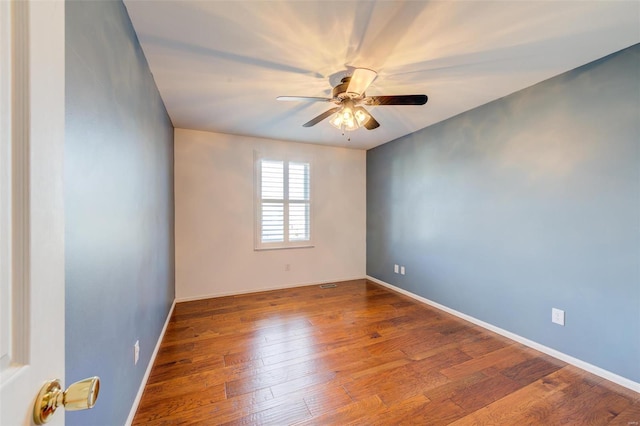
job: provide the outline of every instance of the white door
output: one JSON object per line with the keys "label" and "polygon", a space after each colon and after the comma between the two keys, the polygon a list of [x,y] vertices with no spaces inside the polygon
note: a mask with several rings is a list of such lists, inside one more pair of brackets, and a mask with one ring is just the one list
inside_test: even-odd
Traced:
{"label": "white door", "polygon": [[[2,65],[0,71],[2,109],[0,163],[0,213],[2,234],[0,240],[0,274],[3,283],[0,289],[2,369],[0,379],[0,426],[31,425],[35,398],[46,379],[64,379],[64,318],[64,215],[63,192],[64,116],[64,1],[0,1],[0,37]],[[64,425],[64,410],[59,408],[48,424]]]}

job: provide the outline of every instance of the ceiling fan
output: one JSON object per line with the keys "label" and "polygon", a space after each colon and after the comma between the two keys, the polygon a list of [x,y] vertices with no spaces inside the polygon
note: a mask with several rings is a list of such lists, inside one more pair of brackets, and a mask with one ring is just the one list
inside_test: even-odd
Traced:
{"label": "ceiling fan", "polygon": [[331,116],[330,123],[335,127],[344,131],[352,131],[362,127],[371,130],[381,126],[362,105],[369,106],[396,105],[425,105],[428,99],[427,95],[366,96],[365,91],[378,75],[375,71],[364,68],[356,68],[351,76],[344,77],[338,85],[333,88],[333,98],[316,97],[280,96],[276,100],[286,101],[333,102],[337,106],[326,111],[304,124],[303,127],[311,127]]}

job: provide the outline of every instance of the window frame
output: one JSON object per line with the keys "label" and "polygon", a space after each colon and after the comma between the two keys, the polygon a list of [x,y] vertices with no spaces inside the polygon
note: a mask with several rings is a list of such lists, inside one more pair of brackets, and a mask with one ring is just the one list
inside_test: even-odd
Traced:
{"label": "window frame", "polygon": [[[282,155],[277,153],[263,153],[255,150],[254,155],[254,251],[306,248],[310,248],[314,247],[314,243],[313,239],[314,233],[314,217],[313,200],[314,188],[313,166],[310,158],[301,156]],[[283,241],[269,242],[262,242],[261,236],[262,230],[262,163],[264,160],[269,161],[279,161],[283,162],[283,177],[284,181],[283,208],[284,223],[283,224]],[[299,200],[289,200],[288,185],[288,168],[290,163],[305,163],[308,167],[309,188],[308,189],[308,203],[309,207],[308,220],[309,239],[305,240],[297,240],[291,241],[289,238],[289,204],[302,204],[306,203]]]}

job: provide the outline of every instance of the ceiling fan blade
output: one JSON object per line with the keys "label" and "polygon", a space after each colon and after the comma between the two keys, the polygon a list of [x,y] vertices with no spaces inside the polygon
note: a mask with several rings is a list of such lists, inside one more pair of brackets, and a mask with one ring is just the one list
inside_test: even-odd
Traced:
{"label": "ceiling fan blade", "polygon": [[399,95],[397,96],[371,96],[364,99],[363,102],[366,105],[374,106],[383,105],[422,105],[426,104],[428,99],[427,95]]}
{"label": "ceiling fan blade", "polygon": [[329,102],[334,100],[332,98],[314,97],[289,96],[278,96],[276,99],[280,101],[299,101],[320,102]]}
{"label": "ceiling fan blade", "polygon": [[361,96],[369,86],[373,82],[377,76],[376,72],[372,70],[364,68],[357,68],[354,72],[350,79],[346,92],[350,94],[355,94]]}
{"label": "ceiling fan blade", "polygon": [[378,128],[380,125],[374,117],[369,113],[370,119],[366,122],[364,123],[364,127],[368,130],[372,130]]}
{"label": "ceiling fan blade", "polygon": [[318,123],[327,118],[336,112],[340,109],[340,107],[337,107],[330,109],[319,115],[303,125],[303,127],[309,127],[313,126]]}

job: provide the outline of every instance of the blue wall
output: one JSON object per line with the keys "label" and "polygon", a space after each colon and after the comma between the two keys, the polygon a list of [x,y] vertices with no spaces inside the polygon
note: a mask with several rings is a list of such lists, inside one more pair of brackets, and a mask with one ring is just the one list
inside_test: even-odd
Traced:
{"label": "blue wall", "polygon": [[[367,152],[367,274],[374,277],[640,383],[640,44]],[[551,307],[566,310],[566,327],[551,324]],[[394,263],[406,265],[406,276],[392,273]]]}
{"label": "blue wall", "polygon": [[[86,411],[66,412],[68,425],[122,425],[126,420],[174,297],[173,129],[123,4],[119,1],[72,1],[66,3],[66,136],[65,159],[66,329],[66,384],[93,375],[101,376],[102,385],[96,408]],[[140,361],[136,367],[133,362],[133,344],[140,339]]]}

